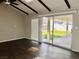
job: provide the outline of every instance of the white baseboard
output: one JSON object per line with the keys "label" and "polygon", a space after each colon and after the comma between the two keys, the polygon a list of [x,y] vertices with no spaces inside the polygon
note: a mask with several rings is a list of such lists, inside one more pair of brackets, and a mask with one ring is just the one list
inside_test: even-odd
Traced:
{"label": "white baseboard", "polygon": [[16,40],[23,38],[26,38],[24,37],[19,37],[21,38],[16,38],[4,40],[1,40],[0,43],[5,42]]}
{"label": "white baseboard", "polygon": [[72,51],[77,52],[79,52],[79,50],[72,49]]}

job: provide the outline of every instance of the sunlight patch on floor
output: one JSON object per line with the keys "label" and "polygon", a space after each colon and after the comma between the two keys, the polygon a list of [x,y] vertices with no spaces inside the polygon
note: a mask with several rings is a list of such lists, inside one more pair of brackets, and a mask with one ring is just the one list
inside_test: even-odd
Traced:
{"label": "sunlight patch on floor", "polygon": [[33,59],[44,59],[41,57],[36,57]]}
{"label": "sunlight patch on floor", "polygon": [[39,49],[35,47],[32,47],[28,49],[29,51],[33,52],[37,52]]}

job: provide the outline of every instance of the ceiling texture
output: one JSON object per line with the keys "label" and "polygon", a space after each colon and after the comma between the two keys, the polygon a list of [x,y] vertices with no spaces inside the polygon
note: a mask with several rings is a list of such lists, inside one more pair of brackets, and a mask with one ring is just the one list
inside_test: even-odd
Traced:
{"label": "ceiling texture", "polygon": [[24,0],[18,0],[15,2],[19,4],[17,5],[13,5],[11,6],[16,7],[22,10],[19,11],[27,12],[26,13],[27,15],[34,14],[44,14],[54,12],[63,11],[61,10],[66,10],[79,9],[79,0],[33,0],[33,1],[28,3]]}

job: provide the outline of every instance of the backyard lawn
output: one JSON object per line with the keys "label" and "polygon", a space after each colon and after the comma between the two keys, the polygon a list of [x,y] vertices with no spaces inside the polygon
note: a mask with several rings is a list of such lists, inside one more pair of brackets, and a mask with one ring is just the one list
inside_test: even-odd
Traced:
{"label": "backyard lawn", "polygon": [[[54,30],[50,31],[51,38],[59,38],[63,37],[71,32],[66,33],[68,32],[64,31],[56,30],[53,31]],[[48,32],[44,30],[43,32],[42,30],[42,34],[43,38],[45,38],[46,39],[48,35]],[[52,33],[53,33],[53,34],[52,35]]]}

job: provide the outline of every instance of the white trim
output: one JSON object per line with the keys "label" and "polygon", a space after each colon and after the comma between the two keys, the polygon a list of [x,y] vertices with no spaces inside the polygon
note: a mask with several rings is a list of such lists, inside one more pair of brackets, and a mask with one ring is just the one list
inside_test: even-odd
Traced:
{"label": "white trim", "polygon": [[37,17],[43,17],[50,16],[61,15],[68,14],[77,13],[79,11],[75,9],[76,10],[65,11],[63,12],[59,12],[51,14],[40,15]]}
{"label": "white trim", "polygon": [[5,40],[0,41],[0,43],[5,42],[16,40],[23,38],[26,38],[24,37],[20,37],[22,38],[17,38]]}
{"label": "white trim", "polygon": [[79,52],[79,50],[72,49],[72,51]]}

